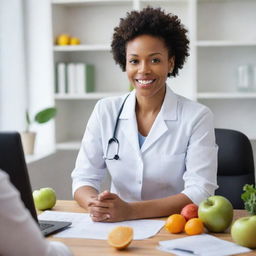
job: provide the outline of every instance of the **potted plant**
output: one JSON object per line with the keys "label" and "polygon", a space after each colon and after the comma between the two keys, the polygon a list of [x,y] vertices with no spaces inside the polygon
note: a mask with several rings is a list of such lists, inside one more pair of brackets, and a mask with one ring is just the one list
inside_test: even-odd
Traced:
{"label": "potted plant", "polygon": [[34,147],[36,135],[36,133],[31,131],[30,129],[32,124],[35,123],[42,124],[47,122],[56,116],[57,111],[56,108],[52,107],[51,108],[47,108],[42,110],[37,113],[36,114],[33,119],[31,119],[28,110],[26,112],[26,131],[21,133],[21,138],[23,146],[24,152],[27,155],[32,155],[34,152]]}

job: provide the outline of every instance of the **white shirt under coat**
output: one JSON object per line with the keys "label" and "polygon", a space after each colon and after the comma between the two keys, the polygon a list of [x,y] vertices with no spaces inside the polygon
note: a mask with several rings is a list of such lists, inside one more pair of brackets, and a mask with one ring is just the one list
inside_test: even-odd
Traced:
{"label": "white shirt under coat", "polygon": [[0,255],[3,256],[71,256],[72,254],[68,248],[63,244],[59,242],[47,241],[42,235],[40,230],[28,211],[25,207],[20,198],[19,192],[17,190],[10,182],[6,173],[0,170]]}
{"label": "white shirt under coat", "polygon": [[[88,122],[76,162],[75,168],[72,173],[73,183],[73,193],[81,186],[91,186],[99,191],[101,183],[108,168],[111,178],[111,192],[118,194],[124,201],[137,201],[155,199],[166,197],[180,193],[187,195],[194,203],[198,204],[204,199],[214,194],[217,187],[217,147],[215,143],[215,137],[212,112],[206,107],[176,94],[167,86],[165,98],[161,108],[146,139],[141,148],[139,147],[135,105],[136,101],[135,90],[131,92],[120,116],[116,138],[119,140],[119,160],[104,160],[109,139],[112,137],[119,109],[126,95],[117,97],[103,99],[98,101]],[[108,156],[114,157],[115,149],[109,148],[114,152]]]}

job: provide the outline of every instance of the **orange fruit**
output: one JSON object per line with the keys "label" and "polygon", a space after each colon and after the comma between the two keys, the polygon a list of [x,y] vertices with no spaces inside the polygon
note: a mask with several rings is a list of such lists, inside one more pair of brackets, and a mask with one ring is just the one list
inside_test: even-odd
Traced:
{"label": "orange fruit", "polygon": [[174,214],[170,216],[169,216],[167,220],[166,221],[165,228],[171,233],[179,233],[183,231],[185,226],[186,222],[185,218],[180,214]]}
{"label": "orange fruit", "polygon": [[57,45],[62,45],[60,46],[68,45],[70,41],[70,36],[67,34],[62,34],[58,36],[56,40]]}
{"label": "orange fruit", "polygon": [[107,240],[109,244],[110,245],[115,248],[120,250],[125,248],[129,246],[133,239],[133,230],[131,227],[127,226],[118,226],[114,228],[113,228],[108,235],[108,240]]}
{"label": "orange fruit", "polygon": [[193,218],[189,220],[188,220],[186,224],[185,225],[185,231],[187,235],[196,235],[200,234],[204,232],[204,226],[202,221],[200,220],[202,219],[197,218]]}
{"label": "orange fruit", "polygon": [[80,39],[76,37],[71,37],[70,40],[70,45],[79,45],[80,43]]}

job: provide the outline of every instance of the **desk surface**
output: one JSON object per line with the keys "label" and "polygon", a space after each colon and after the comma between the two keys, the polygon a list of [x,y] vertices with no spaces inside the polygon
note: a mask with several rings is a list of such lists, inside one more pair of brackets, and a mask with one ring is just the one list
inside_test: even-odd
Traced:
{"label": "desk surface", "polygon": [[[86,239],[72,238],[58,238],[48,237],[49,240],[61,241],[70,247],[75,256],[106,256],[127,255],[127,256],[131,255],[135,256],[140,255],[149,256],[172,255],[169,253],[162,252],[156,249],[159,241],[163,240],[167,240],[184,237],[185,235],[184,233],[178,234],[171,234],[167,232],[163,227],[160,232],[155,236],[151,238],[144,240],[134,240],[131,244],[127,249],[122,251],[118,251],[108,245],[106,240],[101,240]],[[58,201],[56,205],[53,210],[59,211],[76,212],[85,212],[85,210],[78,206],[78,204],[74,201]],[[221,233],[217,234],[212,234],[224,240],[232,241],[229,233]],[[242,210],[235,210],[234,219],[241,217],[246,215],[246,212]],[[256,255],[256,250],[252,251],[254,252],[238,255]]]}

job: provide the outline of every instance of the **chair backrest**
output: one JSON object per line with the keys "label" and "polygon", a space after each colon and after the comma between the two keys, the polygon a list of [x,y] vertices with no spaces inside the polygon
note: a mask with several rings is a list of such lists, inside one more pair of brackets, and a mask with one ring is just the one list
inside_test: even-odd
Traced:
{"label": "chair backrest", "polygon": [[217,179],[219,187],[215,194],[224,196],[230,200],[232,204],[235,209],[244,209],[244,204],[241,198],[241,194],[243,193],[243,186],[246,184],[255,184],[254,164],[252,147],[250,141],[245,134],[238,131],[226,129],[215,129],[216,143],[219,147],[218,154],[218,166]]}

